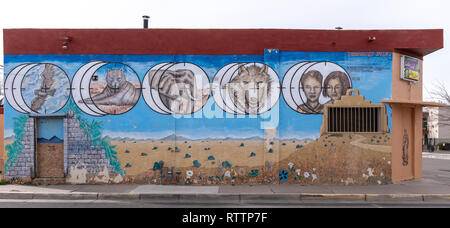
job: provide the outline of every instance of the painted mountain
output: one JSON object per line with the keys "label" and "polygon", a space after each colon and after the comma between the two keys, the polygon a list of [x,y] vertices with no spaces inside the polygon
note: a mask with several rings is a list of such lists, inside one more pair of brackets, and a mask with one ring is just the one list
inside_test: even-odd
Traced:
{"label": "painted mountain", "polygon": [[37,142],[40,143],[63,143],[64,141],[55,136],[53,136],[53,137],[49,139],[43,138],[38,138]]}

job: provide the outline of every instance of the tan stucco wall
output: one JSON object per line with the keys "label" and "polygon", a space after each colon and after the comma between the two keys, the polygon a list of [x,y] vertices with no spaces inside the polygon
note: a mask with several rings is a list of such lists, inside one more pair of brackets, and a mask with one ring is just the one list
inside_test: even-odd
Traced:
{"label": "tan stucco wall", "polygon": [[[405,180],[422,178],[422,149],[421,145],[422,139],[422,131],[421,127],[422,123],[422,106],[413,105],[391,104],[392,112],[392,179],[394,183]],[[400,79],[401,63],[401,56],[398,52],[393,54],[392,89],[392,100],[399,100],[422,101],[423,67],[423,62],[420,61],[420,82],[411,82]],[[405,128],[409,139],[408,154],[408,165],[403,164],[402,150],[404,134]]]}

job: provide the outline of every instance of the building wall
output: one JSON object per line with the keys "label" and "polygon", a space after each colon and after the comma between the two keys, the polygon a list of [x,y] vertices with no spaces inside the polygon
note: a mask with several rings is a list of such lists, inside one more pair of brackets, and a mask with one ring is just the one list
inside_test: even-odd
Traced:
{"label": "building wall", "polygon": [[[398,182],[404,180],[414,179],[422,177],[422,107],[418,105],[406,104],[391,105],[392,109],[392,176],[393,182]],[[423,72],[422,61],[420,61],[420,73],[418,82],[411,82],[400,79],[401,63],[401,53],[393,53],[392,82],[392,99],[396,100],[418,102],[422,102],[422,88]]]}
{"label": "building wall", "polygon": [[6,161],[6,156],[4,152],[4,145],[5,147],[4,140],[4,122],[3,107],[1,108],[0,117],[0,173],[0,179],[3,178],[4,178],[4,161]]}
{"label": "building wall", "polygon": [[430,140],[432,138],[438,139],[436,138],[439,138],[439,109],[440,111],[439,107],[430,107],[429,110],[429,114],[427,124],[428,122],[428,128],[429,132],[428,132]]}
{"label": "building wall", "polygon": [[[335,86],[330,79],[333,72],[342,77],[338,84],[347,89],[357,89],[362,99],[378,105],[381,99],[391,96],[392,52],[285,52],[268,48],[262,55],[5,55],[6,110],[5,137],[9,165],[8,178],[21,177],[14,169],[23,169],[20,160],[29,154],[26,148],[32,147],[26,126],[25,138],[21,137],[20,117],[26,120],[56,114],[67,115],[64,121],[64,144],[66,180],[73,183],[231,184],[282,183],[315,184],[391,184],[391,132],[367,133],[320,133],[325,105],[332,102],[332,89],[325,93],[327,86]],[[306,81],[308,72],[319,71],[321,79]],[[317,87],[316,93],[304,94],[308,86]],[[392,129],[392,119],[388,118],[386,129]],[[114,84],[114,79],[120,81],[122,74],[126,82]],[[308,102],[316,99],[319,105],[311,106]],[[391,117],[391,109],[386,107],[386,116]]]}
{"label": "building wall", "polygon": [[428,124],[428,139],[433,140],[432,142],[433,144],[437,144],[441,142],[450,142],[450,123],[449,119],[450,113],[450,108],[448,107],[434,107],[429,109]]}
{"label": "building wall", "polygon": [[22,126],[24,125],[23,134],[24,135],[18,136],[21,145],[17,144],[17,147],[13,144],[6,145],[6,150],[9,152],[14,150],[10,148],[20,148],[22,153],[9,153],[8,158],[5,165],[5,172],[6,178],[31,178],[35,170],[35,164],[34,160],[35,156],[35,145],[34,128],[35,124],[33,119],[29,118],[22,118],[19,120],[15,120],[17,124],[19,121]]}
{"label": "building wall", "polygon": [[450,139],[450,123],[449,119],[450,113],[450,107],[439,107],[439,138],[444,139]]}

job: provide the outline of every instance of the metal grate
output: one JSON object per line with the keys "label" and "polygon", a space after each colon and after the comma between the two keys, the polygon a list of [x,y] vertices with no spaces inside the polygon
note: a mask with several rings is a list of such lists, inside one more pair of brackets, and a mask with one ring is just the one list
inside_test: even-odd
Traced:
{"label": "metal grate", "polygon": [[381,129],[380,124],[380,120],[381,108],[377,107],[328,107],[328,131],[331,132],[380,132]]}

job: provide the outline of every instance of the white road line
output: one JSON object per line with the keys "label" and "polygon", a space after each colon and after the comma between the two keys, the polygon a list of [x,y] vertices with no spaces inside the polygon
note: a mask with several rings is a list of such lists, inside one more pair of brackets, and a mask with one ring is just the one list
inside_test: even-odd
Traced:
{"label": "white road line", "polygon": [[422,155],[423,158],[437,159],[444,160],[450,160],[450,154],[434,153],[423,152]]}

